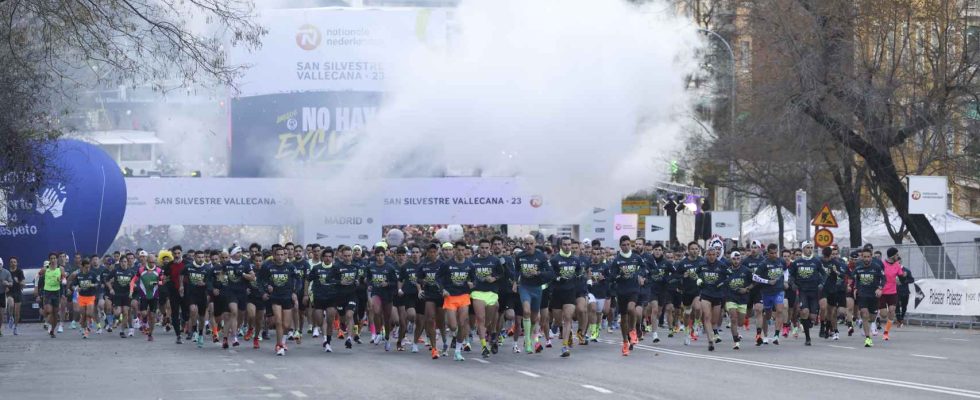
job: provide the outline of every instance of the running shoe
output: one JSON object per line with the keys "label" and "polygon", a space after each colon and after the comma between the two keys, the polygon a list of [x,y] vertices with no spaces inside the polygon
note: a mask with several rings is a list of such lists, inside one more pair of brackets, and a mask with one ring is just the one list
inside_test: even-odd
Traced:
{"label": "running shoe", "polygon": [[835,332],[832,337],[832,340],[837,341],[839,340],[839,333],[837,332]]}
{"label": "running shoe", "polygon": [[239,341],[237,336],[233,339],[232,346],[233,347],[239,347],[240,345]]}
{"label": "running shoe", "polygon": [[324,341],[322,345],[324,353],[331,353],[332,351],[330,344],[325,341]]}
{"label": "running shoe", "polygon": [[363,344],[361,340],[359,335],[357,334],[355,334],[353,338],[353,341],[358,344]]}
{"label": "running shoe", "polygon": [[674,337],[674,333],[676,333],[672,330],[670,331],[669,332],[667,337],[669,338],[673,338]]}
{"label": "running shoe", "polygon": [[715,347],[714,346],[714,342],[713,344],[710,340],[708,343],[708,350],[710,351],[714,351]]}
{"label": "running shoe", "polygon": [[431,351],[431,358],[434,360],[440,358],[439,353],[437,349],[433,348]]}
{"label": "running shoe", "polygon": [[691,340],[690,336],[685,336],[684,345],[686,346],[690,346],[691,344]]}
{"label": "running shoe", "polygon": [[883,335],[883,340],[885,341],[889,341],[889,332],[885,331]]}
{"label": "running shoe", "polygon": [[256,337],[253,337],[253,349],[259,349],[260,347],[259,339],[257,335]]}
{"label": "running shoe", "polygon": [[714,343],[721,343],[722,341],[720,335],[716,334],[714,336]]}
{"label": "running shoe", "polygon": [[782,329],[782,336],[784,337],[788,337],[789,335],[789,331],[790,331],[788,326],[784,324],[783,328]]}
{"label": "running shoe", "polygon": [[417,344],[415,343],[413,343],[411,347],[411,352],[414,353],[418,353],[419,349]]}
{"label": "running shoe", "polygon": [[630,354],[630,350],[629,348],[630,346],[629,341],[624,341],[623,343],[622,350],[622,354],[623,356],[627,356]]}
{"label": "running shoe", "polygon": [[490,354],[491,354],[489,348],[485,346],[482,347],[481,356],[484,358],[489,358]]}
{"label": "running shoe", "polygon": [[176,344],[183,344],[183,343],[181,335],[176,335]]}
{"label": "running shoe", "polygon": [[541,344],[540,343],[536,343],[534,347],[534,353],[541,353],[543,350],[543,348]]}
{"label": "running shoe", "polygon": [[873,346],[873,342],[871,338],[872,337],[866,337],[865,341],[864,342],[864,347],[871,347]]}
{"label": "running shoe", "polygon": [[77,329],[78,327],[78,326],[77,322],[73,320],[70,324],[70,329],[73,330]]}
{"label": "running shoe", "polygon": [[248,341],[253,339],[252,338],[254,333],[254,329],[250,327],[249,327],[244,336],[244,340]]}
{"label": "running shoe", "polygon": [[392,349],[392,345],[390,340],[384,340],[384,347],[386,352],[390,352]]}
{"label": "running shoe", "polygon": [[469,352],[472,350],[471,346],[469,342],[467,342],[463,344],[463,351],[465,352]]}
{"label": "running shoe", "polygon": [[349,337],[348,337],[345,342],[345,348],[350,349],[352,349],[352,339]]}
{"label": "running shoe", "polygon": [[552,339],[548,338],[546,342],[546,346],[544,347],[551,348],[553,347],[552,343]]}
{"label": "running shoe", "polygon": [[756,344],[756,346],[761,346],[763,343],[763,339],[761,334],[757,333],[755,338]]}
{"label": "running shoe", "polygon": [[57,328],[56,332],[59,333],[63,333],[64,329],[63,330],[63,326],[60,322],[57,326]]}
{"label": "running shoe", "polygon": [[124,338],[126,337],[125,332],[121,331],[119,333],[120,338]]}
{"label": "running shoe", "polygon": [[568,347],[563,346],[561,352],[561,357],[566,358],[570,356],[570,351]]}
{"label": "running shoe", "polygon": [[635,330],[631,330],[629,333],[629,340],[630,344],[634,344],[638,343],[638,340],[637,335]]}
{"label": "running shoe", "polygon": [[778,335],[773,338],[772,343],[774,345],[779,345]]}
{"label": "running shoe", "polygon": [[769,338],[765,337],[764,336],[762,344],[764,345],[768,345],[770,344],[769,342]]}
{"label": "running shoe", "polygon": [[653,337],[652,342],[655,343],[659,343],[660,341],[659,337],[657,332],[653,332]]}
{"label": "running shoe", "polygon": [[15,324],[13,328],[13,334],[14,336],[18,336],[18,326]]}
{"label": "running shoe", "polygon": [[805,342],[805,346],[811,346],[812,344],[810,339],[807,339]]}
{"label": "running shoe", "polygon": [[320,331],[318,327],[315,327],[312,331],[311,333],[313,338],[318,338],[320,335]]}
{"label": "running shoe", "polygon": [[285,354],[285,349],[284,347],[280,345],[276,345],[275,352],[276,355],[279,356],[284,356]]}
{"label": "running shoe", "polygon": [[739,350],[740,348],[740,342],[735,342],[733,346],[733,350]]}
{"label": "running shoe", "polygon": [[521,352],[520,346],[516,343],[514,343],[513,348],[513,353],[518,354],[522,353]]}
{"label": "running shoe", "polygon": [[799,328],[795,326],[792,329],[792,334],[795,340],[799,335]]}
{"label": "running shoe", "polygon": [[228,349],[229,347],[229,345],[227,337],[226,337],[222,339],[222,349]]}
{"label": "running shoe", "polygon": [[852,336],[855,330],[853,326],[850,326],[848,329],[848,336]]}
{"label": "running shoe", "polygon": [[148,341],[152,342],[153,340],[153,336],[152,334],[148,334],[147,337],[147,341]]}

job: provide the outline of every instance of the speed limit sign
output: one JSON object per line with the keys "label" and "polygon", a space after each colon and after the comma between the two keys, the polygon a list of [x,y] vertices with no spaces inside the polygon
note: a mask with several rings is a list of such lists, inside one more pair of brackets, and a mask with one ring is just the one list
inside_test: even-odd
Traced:
{"label": "speed limit sign", "polygon": [[816,231],[814,235],[814,241],[817,247],[825,247],[829,246],[833,243],[834,237],[831,231],[825,228],[821,228]]}

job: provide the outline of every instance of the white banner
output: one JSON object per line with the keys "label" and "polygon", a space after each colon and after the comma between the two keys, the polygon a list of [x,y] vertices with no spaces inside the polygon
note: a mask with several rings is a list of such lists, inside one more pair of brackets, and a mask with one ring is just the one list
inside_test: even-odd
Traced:
{"label": "white banner", "polygon": [[711,231],[712,235],[719,235],[724,238],[736,240],[741,237],[740,213],[736,211],[711,211]]}
{"label": "white banner", "polygon": [[386,91],[386,83],[399,68],[392,63],[397,60],[407,60],[412,53],[423,49],[445,47],[447,11],[413,8],[393,9],[311,8],[307,9],[276,9],[262,10],[256,22],[269,30],[260,49],[249,51],[240,47],[233,48],[230,57],[231,63],[249,65],[240,81],[241,96],[252,96],[265,94],[320,91],[358,91],[381,92]]}
{"label": "white banner", "polygon": [[807,239],[809,231],[809,223],[810,219],[807,210],[807,193],[802,190],[797,190],[795,198],[796,199],[795,203],[796,227],[795,241],[800,242]]}
{"label": "white banner", "polygon": [[908,312],[927,314],[969,316],[975,316],[980,315],[980,279],[955,280],[923,279],[915,282],[910,289],[911,296],[908,306]]}
{"label": "white banner", "polygon": [[126,210],[122,226],[143,225],[291,225],[299,222],[302,216],[296,214],[293,199],[295,188],[301,185],[301,180],[255,178],[250,179],[195,178],[126,178],[127,195]]}
{"label": "white banner", "polygon": [[418,224],[489,224],[506,223],[515,224],[568,223],[577,221],[562,221],[549,218],[548,211],[549,202],[556,199],[547,199],[523,187],[520,180],[509,178],[414,178],[386,180],[383,186],[384,202],[381,217],[385,225]]}
{"label": "white banner", "polygon": [[947,209],[947,196],[948,192],[947,177],[943,176],[908,176],[908,190],[909,194],[908,205],[908,210],[909,214],[945,214]]}
{"label": "white banner", "polygon": [[633,239],[637,237],[638,214],[616,214],[614,218],[613,235],[614,238],[613,247],[618,246],[619,237],[626,235]]}
{"label": "white banner", "polygon": [[310,242],[314,241],[323,245],[337,246],[341,244],[362,243],[372,244],[381,240],[382,230],[382,224],[378,217],[380,213],[380,205],[376,202],[350,202],[338,206],[334,205],[330,207],[314,208],[306,211],[306,216],[303,221],[304,240]]}
{"label": "white banner", "polygon": [[656,241],[669,242],[670,226],[670,216],[645,216],[645,240]]}
{"label": "white banner", "polygon": [[591,211],[580,223],[580,235],[583,239],[587,238],[592,240],[597,239],[606,247],[616,247],[613,244],[615,241],[612,229],[609,226],[615,215],[620,212],[621,205],[617,202],[604,207],[593,207]]}

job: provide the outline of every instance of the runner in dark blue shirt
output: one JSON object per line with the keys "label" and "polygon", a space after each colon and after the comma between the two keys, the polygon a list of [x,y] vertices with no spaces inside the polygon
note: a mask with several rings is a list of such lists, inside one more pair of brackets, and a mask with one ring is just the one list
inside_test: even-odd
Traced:
{"label": "runner in dark blue shirt", "polygon": [[642,308],[637,307],[637,300],[640,288],[643,282],[644,262],[637,253],[633,253],[632,242],[628,236],[624,235],[619,239],[620,251],[609,264],[609,278],[615,282],[617,294],[618,308],[621,315],[621,332],[623,340],[622,354],[627,357],[636,341],[635,326],[642,316]]}

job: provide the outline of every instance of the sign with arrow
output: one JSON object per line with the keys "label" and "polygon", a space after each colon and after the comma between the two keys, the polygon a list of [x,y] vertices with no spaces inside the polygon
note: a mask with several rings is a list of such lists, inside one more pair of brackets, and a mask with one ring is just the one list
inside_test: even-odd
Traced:
{"label": "sign with arrow", "polygon": [[669,235],[670,230],[669,229],[670,218],[667,216],[644,216],[645,225],[644,236],[646,240],[666,242],[670,240]]}

